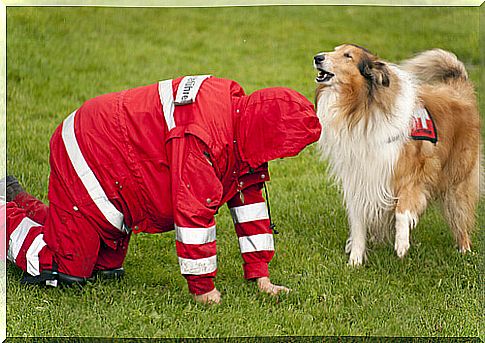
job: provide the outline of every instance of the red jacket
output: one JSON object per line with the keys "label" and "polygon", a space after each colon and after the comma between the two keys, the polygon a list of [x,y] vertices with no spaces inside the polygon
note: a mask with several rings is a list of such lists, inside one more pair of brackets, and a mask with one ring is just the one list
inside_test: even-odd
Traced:
{"label": "red jacket", "polygon": [[[191,293],[202,294],[214,288],[212,279],[216,273],[216,247],[214,214],[227,201],[233,216],[244,262],[245,277],[249,279],[268,275],[268,264],[274,253],[273,241],[266,206],[261,193],[263,182],[269,180],[267,162],[273,159],[296,155],[307,145],[317,140],[320,133],[320,126],[311,103],[297,92],[283,88],[264,89],[246,97],[242,88],[234,81],[212,77],[186,77],[101,96],[88,101],[77,110],[72,120],[80,151],[115,211],[120,213],[122,221],[135,232],[162,232],[176,229],[177,252],[182,273],[187,279]],[[100,236],[109,247],[121,232],[114,230],[100,230]],[[62,207],[62,200],[51,197],[50,202]],[[75,196],[75,190],[65,190]],[[83,199],[76,200],[82,204]]]}

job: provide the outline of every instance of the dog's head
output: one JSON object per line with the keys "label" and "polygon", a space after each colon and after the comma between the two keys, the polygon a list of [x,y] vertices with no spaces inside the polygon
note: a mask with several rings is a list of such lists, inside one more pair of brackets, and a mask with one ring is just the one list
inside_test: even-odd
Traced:
{"label": "dog's head", "polygon": [[[391,111],[397,98],[400,82],[392,67],[365,48],[351,44],[337,46],[332,52],[319,53],[314,58],[314,65],[318,72],[316,79],[317,84],[315,101],[317,112],[333,109],[338,109],[338,118],[345,121],[350,129],[363,120],[366,126],[371,118],[377,113],[388,115]],[[338,97],[330,98],[324,97],[323,94],[336,94]],[[324,102],[320,103],[321,98]]]}
{"label": "dog's head", "polygon": [[389,87],[390,81],[390,75],[389,70],[386,64],[368,50],[360,46],[349,44],[345,44],[337,47],[331,52],[326,52],[320,53],[314,56],[314,65],[318,72],[316,81],[322,88],[340,84],[368,85],[370,90],[380,87]]}

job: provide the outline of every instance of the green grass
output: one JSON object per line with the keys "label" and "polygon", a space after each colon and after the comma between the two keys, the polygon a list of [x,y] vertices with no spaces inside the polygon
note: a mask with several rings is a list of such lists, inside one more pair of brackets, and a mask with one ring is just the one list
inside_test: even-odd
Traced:
{"label": "green grass", "polygon": [[[217,216],[219,273],[216,282],[223,295],[222,305],[208,307],[195,304],[189,296],[184,278],[179,275],[173,234],[133,236],[125,265],[127,276],[122,282],[90,284],[82,289],[49,289],[19,286],[21,272],[10,264],[7,269],[7,330],[9,336],[191,337],[303,335],[452,336],[484,336],[483,297],[483,233],[475,233],[473,253],[461,257],[454,248],[451,235],[437,209],[431,206],[413,234],[410,254],[402,261],[395,256],[391,245],[373,246],[369,252],[369,263],[363,268],[353,269],[346,266],[347,257],[343,250],[347,234],[347,221],[339,193],[326,179],[325,168],[312,146],[297,157],[271,163],[272,181],[269,185],[273,214],[281,232],[276,238],[276,255],[270,267],[273,280],[294,289],[290,294],[276,299],[258,294],[255,285],[244,281],[236,237],[226,208]],[[209,73],[239,81],[248,92],[267,86],[285,86],[295,88],[312,100],[314,90],[312,56],[346,41],[364,45],[387,60],[398,61],[424,49],[439,47],[454,51],[466,64],[472,79],[478,84],[480,75],[478,8],[264,7],[198,9],[84,8],[7,8],[7,59],[8,103],[7,128],[9,172],[18,176],[29,191],[46,201],[49,168],[48,160],[50,136],[59,123],[85,100],[100,94],[151,83],[180,75]],[[480,208],[480,227],[483,223],[484,204]]]}

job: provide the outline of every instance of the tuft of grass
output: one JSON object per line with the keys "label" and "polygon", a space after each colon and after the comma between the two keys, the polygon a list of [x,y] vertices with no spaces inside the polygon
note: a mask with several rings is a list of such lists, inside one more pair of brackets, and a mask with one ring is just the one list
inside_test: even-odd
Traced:
{"label": "tuft of grass", "polygon": [[[258,294],[255,285],[242,279],[241,259],[227,208],[217,216],[219,273],[216,282],[224,297],[221,306],[202,306],[194,303],[188,294],[185,281],[179,274],[174,244],[174,234],[154,235],[141,234],[132,238],[125,266],[127,274],[123,281],[92,283],[83,288],[53,289],[20,286],[21,271],[10,264],[7,269],[7,330],[9,336],[191,337],[303,335],[447,336],[484,336],[483,299],[483,234],[477,230],[473,252],[462,257],[454,248],[452,237],[437,208],[431,207],[413,234],[411,251],[403,261],[395,257],[391,244],[371,246],[368,265],[357,269],[347,267],[344,248],[348,227],[339,192],[326,177],[325,166],[312,146],[297,157],[270,162],[272,181],[269,185],[273,215],[282,234],[276,236],[276,255],[270,267],[273,280],[294,289],[289,295],[273,298]],[[49,138],[54,130],[69,113],[91,97],[182,75],[208,73],[237,80],[249,93],[261,87],[288,86],[313,99],[315,73],[312,67],[312,56],[347,41],[365,46],[385,59],[398,62],[421,50],[438,47],[453,51],[465,62],[472,78],[479,86],[479,8],[429,8],[329,6],[269,6],[236,8],[115,8],[9,7],[7,11],[8,170],[17,176],[30,192],[46,201],[49,169]],[[484,227],[484,203],[479,208],[479,226]]]}

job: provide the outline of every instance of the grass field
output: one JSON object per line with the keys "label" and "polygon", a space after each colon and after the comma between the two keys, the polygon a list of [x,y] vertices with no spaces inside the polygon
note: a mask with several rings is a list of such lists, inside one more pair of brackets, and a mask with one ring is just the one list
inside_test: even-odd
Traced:
{"label": "grass field", "polygon": [[[413,234],[410,254],[402,261],[396,257],[390,244],[371,247],[368,265],[358,269],[347,268],[344,247],[347,234],[347,219],[337,190],[326,179],[324,162],[320,162],[312,146],[297,157],[270,163],[272,179],[270,186],[273,215],[282,233],[276,237],[276,255],[270,267],[273,280],[294,289],[290,294],[277,299],[257,294],[255,285],[244,281],[236,238],[227,208],[217,216],[219,273],[215,283],[224,296],[222,305],[209,307],[194,304],[177,264],[173,234],[133,236],[125,266],[127,275],[122,282],[90,284],[82,289],[48,289],[20,286],[21,271],[10,265],[7,269],[7,330],[9,336],[190,337],[305,335],[446,336],[484,336],[483,232],[474,234],[474,252],[462,257],[454,248],[451,235],[437,208],[431,206]],[[387,60],[398,61],[422,50],[437,47],[453,50],[466,64],[472,79],[479,84],[479,8],[340,7],[265,7],[192,9],[134,8],[7,8],[8,171],[19,177],[29,191],[46,201],[48,174],[48,143],[51,134],[64,118],[86,100],[100,94],[151,83],[180,75],[208,73],[238,80],[248,93],[262,87],[275,86],[293,87],[312,99],[314,86],[312,55],[344,42],[352,42],[365,46]],[[484,224],[482,203],[478,228]]]}

